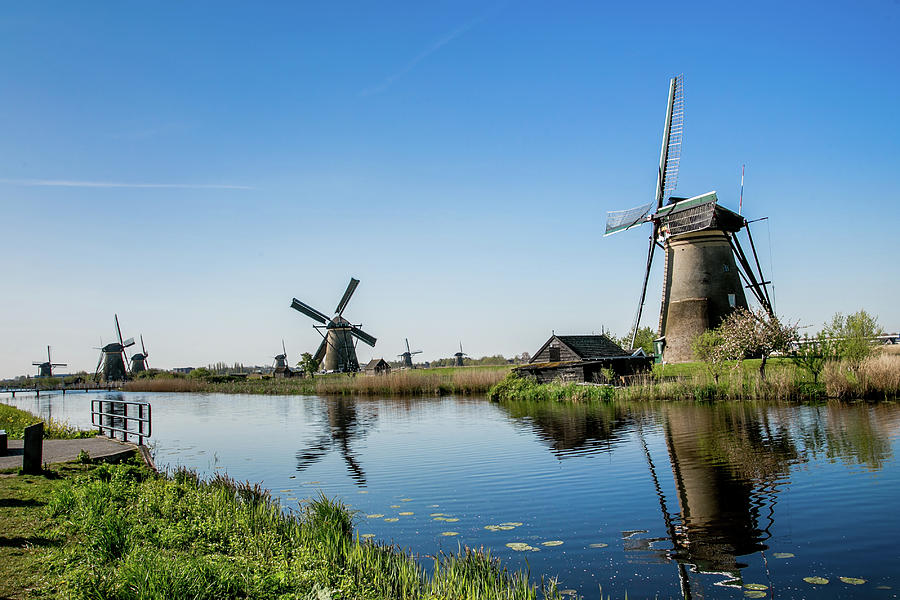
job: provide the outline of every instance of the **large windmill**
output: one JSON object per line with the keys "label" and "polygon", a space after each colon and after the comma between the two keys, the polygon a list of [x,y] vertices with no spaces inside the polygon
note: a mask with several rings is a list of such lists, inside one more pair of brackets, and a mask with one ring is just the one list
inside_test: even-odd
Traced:
{"label": "large windmill", "polygon": [[106,381],[122,381],[126,379],[128,371],[127,364],[128,361],[125,349],[136,344],[134,338],[129,338],[123,341],[117,315],[115,315],[116,332],[118,337],[118,341],[104,345],[100,349],[101,353],[95,373],[95,378],[99,375],[102,366],[102,378]]}
{"label": "large windmill", "polygon": [[38,377],[52,377],[53,375],[52,371],[53,367],[58,367],[67,366],[67,363],[54,363],[52,362],[50,346],[48,344],[47,348],[48,356],[47,354],[48,360],[45,362],[32,362],[33,366],[39,367]]}
{"label": "large windmill", "polygon": [[376,346],[376,338],[361,330],[361,325],[353,325],[343,317],[343,312],[360,281],[352,277],[347,288],[336,308],[334,317],[330,318],[324,314],[298,300],[293,298],[291,307],[321,324],[313,326],[324,337],[313,358],[322,366],[325,371],[349,372],[359,372],[359,365],[356,353],[356,340],[360,340],[372,347]]}
{"label": "large windmill", "polygon": [[410,348],[408,338],[405,338],[406,351],[402,354],[398,355],[401,359],[403,366],[410,368],[413,368],[412,356],[416,354],[421,354],[423,350],[411,351]]}
{"label": "large windmill", "polygon": [[147,359],[149,355],[146,349],[141,334],[140,338],[141,344],[141,352],[134,354],[131,358],[131,372],[134,373],[145,371],[150,367]]}
{"label": "large windmill", "polygon": [[455,365],[460,367],[464,365],[464,357],[468,356],[463,351],[461,341],[459,344],[459,352],[455,353],[454,356],[456,360]]}
{"label": "large windmill", "polygon": [[[666,116],[654,202],[627,210],[609,212],[605,236],[647,223],[651,224],[649,246],[640,298],[633,325],[632,347],[640,322],[654,251],[658,245],[665,253],[664,280],[658,332],[664,343],[664,357],[667,362],[683,362],[693,360],[691,345],[694,339],[704,331],[717,326],[726,315],[736,308],[747,306],[744,287],[748,288],[766,311],[772,314],[771,300],[761,271],[747,220],[739,214],[720,206],[715,191],[689,198],[674,197],[681,152],[684,117],[683,76],[670,79]],[[746,229],[756,267],[755,273],[736,235],[742,229]]]}

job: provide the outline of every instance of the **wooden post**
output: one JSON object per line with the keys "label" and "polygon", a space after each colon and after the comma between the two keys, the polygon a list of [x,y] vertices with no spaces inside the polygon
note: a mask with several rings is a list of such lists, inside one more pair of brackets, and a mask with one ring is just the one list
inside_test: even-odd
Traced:
{"label": "wooden post", "polygon": [[43,430],[43,422],[26,427],[24,428],[23,471],[26,474],[40,474],[42,471],[42,452]]}

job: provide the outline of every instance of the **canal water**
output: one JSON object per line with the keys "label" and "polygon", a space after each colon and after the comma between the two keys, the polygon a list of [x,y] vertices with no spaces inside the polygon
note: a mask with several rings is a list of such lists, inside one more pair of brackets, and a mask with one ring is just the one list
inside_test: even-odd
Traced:
{"label": "canal water", "polygon": [[[160,468],[189,467],[205,475],[222,473],[268,486],[288,509],[319,493],[339,498],[356,510],[356,533],[399,545],[423,557],[462,546],[483,547],[514,569],[528,569],[533,579],[557,577],[561,586],[587,598],[613,597],[708,598],[895,598],[900,587],[900,463],[900,408],[897,404],[835,403],[813,406],[754,403],[594,405],[500,404],[473,398],[374,399],[132,393],[115,395],[152,403],[154,454]],[[82,427],[90,425],[90,400],[106,394],[6,398],[2,401]],[[829,583],[809,583],[811,576],[827,579]]]}

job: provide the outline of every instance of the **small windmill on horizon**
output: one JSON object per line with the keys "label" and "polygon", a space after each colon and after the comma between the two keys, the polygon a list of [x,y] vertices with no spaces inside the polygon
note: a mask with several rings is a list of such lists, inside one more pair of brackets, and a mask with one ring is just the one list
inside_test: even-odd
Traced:
{"label": "small windmill on horizon", "polygon": [[464,366],[464,357],[469,356],[463,352],[463,348],[460,340],[459,347],[459,351],[456,353],[454,355],[456,361],[454,365],[460,367]]}
{"label": "small windmill on horizon", "polygon": [[[748,221],[742,216],[720,205],[715,191],[688,198],[675,197],[683,134],[684,114],[683,75],[670,80],[665,124],[658,173],[655,201],[628,210],[608,212],[605,236],[650,223],[651,231],[642,288],[632,329],[632,350],[640,323],[654,252],[657,246],[665,253],[664,278],[658,332],[665,362],[683,362],[693,360],[692,341],[703,332],[717,326],[727,314],[739,307],[747,307],[745,288],[750,289],[757,301],[769,314],[773,314],[771,299],[763,277]],[[756,272],[736,236],[742,229],[746,230],[756,267]]]}
{"label": "small windmill on horizon", "polygon": [[136,373],[144,371],[149,368],[149,364],[147,360],[149,354],[146,350],[142,336],[140,334],[141,348],[141,352],[134,354],[131,359],[131,372]]}
{"label": "small windmill on horizon", "polygon": [[68,365],[65,363],[53,363],[51,356],[51,349],[49,345],[47,347],[47,356],[48,360],[44,362],[32,362],[33,366],[39,367],[38,377],[52,377],[53,375],[52,371],[54,367],[63,367]]}
{"label": "small windmill on horizon", "polygon": [[423,352],[422,350],[412,351],[410,349],[408,338],[405,338],[406,351],[397,356],[401,358],[402,366],[409,368],[413,368],[412,356],[416,354],[420,354]]}

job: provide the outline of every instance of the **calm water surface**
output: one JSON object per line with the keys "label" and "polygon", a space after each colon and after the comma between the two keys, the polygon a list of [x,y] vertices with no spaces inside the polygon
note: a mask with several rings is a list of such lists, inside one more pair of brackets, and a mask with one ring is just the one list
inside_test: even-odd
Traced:
{"label": "calm water surface", "polygon": [[[563,588],[572,589],[587,598],[615,597],[743,598],[747,582],[769,586],[768,598],[895,598],[900,587],[898,440],[900,436],[900,407],[894,404],[832,404],[815,407],[762,404],[690,404],[563,406],[536,404],[495,404],[479,398],[366,400],[202,394],[130,394],[125,397],[152,402],[155,455],[159,467],[187,466],[207,475],[224,471],[235,478],[263,482],[289,507],[321,491],[358,509],[357,530],[427,556],[462,545],[486,548],[513,568],[529,568],[533,577],[558,577]],[[90,394],[3,399],[28,410],[85,427],[90,424]],[[811,576],[826,577],[828,585],[811,585],[802,579]],[[519,541],[535,550],[515,551],[505,545]],[[867,580],[861,586],[840,582],[840,576]]]}

